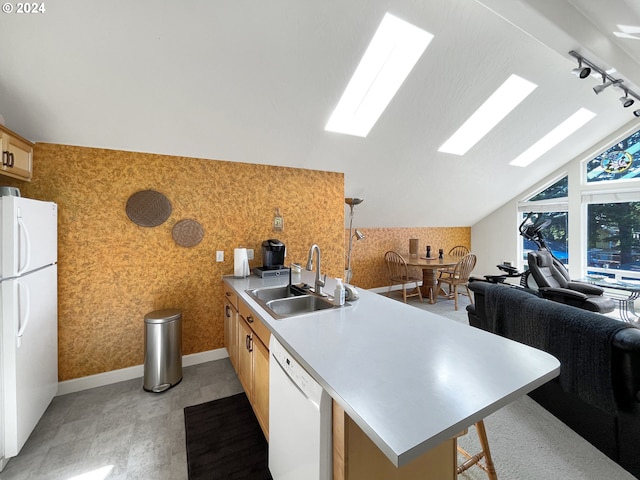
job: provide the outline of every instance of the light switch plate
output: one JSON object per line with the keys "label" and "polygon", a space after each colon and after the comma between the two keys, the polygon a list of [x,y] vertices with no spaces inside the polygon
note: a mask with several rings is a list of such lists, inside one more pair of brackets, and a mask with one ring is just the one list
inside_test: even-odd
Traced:
{"label": "light switch plate", "polygon": [[217,251],[216,254],[216,261],[219,262],[223,262],[224,260],[224,251]]}

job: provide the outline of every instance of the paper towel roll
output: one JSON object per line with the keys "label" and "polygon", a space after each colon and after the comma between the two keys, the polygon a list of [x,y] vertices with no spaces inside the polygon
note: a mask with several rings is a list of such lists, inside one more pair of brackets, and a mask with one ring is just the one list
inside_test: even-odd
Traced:
{"label": "paper towel roll", "polygon": [[247,252],[246,248],[235,248],[234,251],[234,277],[239,278],[243,278],[249,276],[249,268]]}

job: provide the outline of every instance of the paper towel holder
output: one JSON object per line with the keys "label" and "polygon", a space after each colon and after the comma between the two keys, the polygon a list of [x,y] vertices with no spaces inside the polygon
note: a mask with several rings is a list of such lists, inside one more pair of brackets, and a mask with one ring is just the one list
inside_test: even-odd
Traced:
{"label": "paper towel holder", "polygon": [[247,278],[250,274],[247,249],[245,248],[235,248],[234,251],[234,278]]}

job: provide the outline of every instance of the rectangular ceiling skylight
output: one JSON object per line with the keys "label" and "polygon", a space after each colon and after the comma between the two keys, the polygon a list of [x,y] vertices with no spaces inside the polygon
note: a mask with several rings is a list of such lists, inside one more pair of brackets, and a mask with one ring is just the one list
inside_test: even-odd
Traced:
{"label": "rectangular ceiling skylight", "polygon": [[511,75],[467,120],[438,150],[439,152],[463,155],[470,149],[503,119],[538,86],[516,75]]}
{"label": "rectangular ceiling skylight", "polygon": [[521,154],[517,158],[510,162],[510,165],[523,167],[527,166],[579,129],[597,115],[583,107],[576,112]]}
{"label": "rectangular ceiling skylight", "polygon": [[369,132],[409,74],[432,39],[433,35],[388,13],[386,13],[325,128],[329,131],[363,137],[367,136]]}

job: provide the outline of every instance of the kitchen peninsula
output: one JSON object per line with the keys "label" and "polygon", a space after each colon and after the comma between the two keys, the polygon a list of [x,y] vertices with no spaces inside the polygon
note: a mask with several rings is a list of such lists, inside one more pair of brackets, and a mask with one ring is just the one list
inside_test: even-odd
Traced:
{"label": "kitchen peninsula", "polygon": [[[448,478],[455,479],[455,442],[450,440],[466,428],[558,375],[560,362],[546,353],[367,291],[360,291],[360,299],[347,306],[280,320],[275,319],[246,293],[247,289],[287,284],[288,278],[231,277],[224,276],[225,289],[229,289],[251,310],[290,353],[329,394],[334,402],[334,414],[342,411],[377,448],[395,468],[409,467],[446,443],[451,454],[444,467]],[[310,271],[293,275],[292,282],[314,284],[314,278]],[[327,279],[326,291],[332,292],[335,280]],[[335,463],[336,426],[334,417],[334,459]]]}

